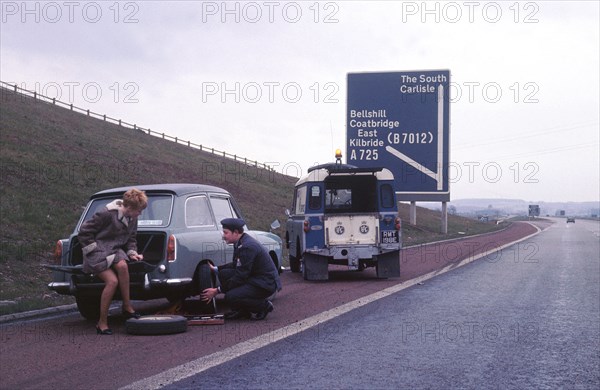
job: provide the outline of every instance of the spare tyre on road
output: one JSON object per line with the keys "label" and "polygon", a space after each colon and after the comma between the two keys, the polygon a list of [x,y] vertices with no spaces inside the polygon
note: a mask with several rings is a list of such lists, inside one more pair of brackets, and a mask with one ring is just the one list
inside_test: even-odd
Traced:
{"label": "spare tyre on road", "polygon": [[149,315],[129,319],[125,322],[125,328],[127,333],[137,335],[157,335],[181,333],[187,331],[187,320],[185,317],[177,315]]}

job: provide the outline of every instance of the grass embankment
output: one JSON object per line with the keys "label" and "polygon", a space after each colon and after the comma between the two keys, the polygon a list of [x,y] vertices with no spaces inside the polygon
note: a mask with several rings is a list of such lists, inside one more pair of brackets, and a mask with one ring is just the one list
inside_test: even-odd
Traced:
{"label": "grass embankment", "polygon": [[[225,188],[233,194],[251,228],[267,230],[274,219],[285,221],[285,209],[291,206],[295,178],[244,165],[231,160],[148,135],[138,130],[128,129],[1,89],[0,100],[0,162],[1,166],[0,185],[0,315],[74,302],[71,297],[60,296],[48,290],[46,286],[51,280],[51,272],[40,266],[51,261],[53,248],[57,239],[69,237],[90,195],[100,190],[113,187],[155,183],[186,182],[210,184]],[[457,236],[459,231],[473,233],[496,225],[487,225],[450,215],[448,223],[449,235],[441,235],[439,213],[418,207],[417,216],[418,228],[404,222],[403,235],[405,245]],[[197,134],[196,142],[210,144],[210,135]],[[408,221],[408,208],[401,207],[403,221]],[[283,236],[283,228],[278,233]]]}
{"label": "grass embankment", "polygon": [[[293,187],[296,179],[241,163],[146,134],[142,131],[125,128],[20,95],[3,89],[0,98],[0,139],[2,147],[0,153],[1,174],[0,179],[1,214],[0,237],[0,302],[0,314],[71,302],[71,298],[59,297],[45,287],[51,278],[51,273],[39,265],[50,261],[56,239],[69,237],[90,195],[100,190],[113,187],[155,183],[186,182],[209,184],[225,188],[233,194],[251,228],[267,230],[274,219],[285,220],[285,207],[290,207]],[[198,134],[199,141],[211,144],[208,131],[205,136]]]}
{"label": "grass embankment", "polygon": [[401,204],[399,208],[399,214],[402,220],[402,236],[403,246],[408,246],[430,242],[486,233],[502,229],[507,226],[510,222],[500,222],[498,225],[494,219],[484,223],[470,218],[453,215],[448,215],[447,226],[447,234],[441,234],[441,212],[429,209],[417,207],[417,225],[412,225],[407,221],[410,221],[410,205],[406,204]]}

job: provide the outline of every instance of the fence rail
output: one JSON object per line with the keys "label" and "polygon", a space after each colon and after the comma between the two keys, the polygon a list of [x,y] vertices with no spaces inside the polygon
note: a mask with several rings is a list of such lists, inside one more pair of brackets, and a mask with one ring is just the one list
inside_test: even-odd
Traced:
{"label": "fence rail", "polygon": [[35,91],[31,91],[20,87],[16,84],[13,85],[6,82],[0,81],[0,89],[10,90],[43,102],[50,103],[53,105],[65,107],[73,111],[111,123],[116,124],[123,127],[141,131],[153,136],[167,140],[196,149],[226,158],[232,159],[236,162],[242,163],[246,165],[273,171],[273,168],[267,164],[245,158],[199,144],[194,143],[171,136],[167,134],[154,131],[149,128],[145,128],[114,118],[110,117],[105,114],[99,114],[92,111],[75,106],[71,103],[66,103],[56,99],[45,96]]}

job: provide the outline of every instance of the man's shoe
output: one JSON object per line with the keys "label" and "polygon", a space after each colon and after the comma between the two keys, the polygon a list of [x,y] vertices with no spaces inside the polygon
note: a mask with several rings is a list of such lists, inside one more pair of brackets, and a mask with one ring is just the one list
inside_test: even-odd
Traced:
{"label": "man's shoe", "polygon": [[224,314],[224,319],[229,319],[227,320],[235,319],[249,318],[249,313],[242,311],[237,311],[233,310]]}
{"label": "man's shoe", "polygon": [[271,302],[267,300],[267,306],[265,310],[257,313],[253,313],[251,319],[254,320],[264,320],[270,312],[272,312],[274,308],[272,303]]}

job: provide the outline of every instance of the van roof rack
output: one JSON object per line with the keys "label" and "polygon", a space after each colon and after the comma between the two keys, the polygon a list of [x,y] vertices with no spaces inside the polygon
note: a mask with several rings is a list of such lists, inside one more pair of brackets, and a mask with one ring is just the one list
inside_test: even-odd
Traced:
{"label": "van roof rack", "polygon": [[353,165],[348,164],[332,163],[323,164],[311,167],[308,169],[308,173],[318,169],[324,169],[330,173],[356,173],[373,172],[371,173],[382,171],[384,167],[364,167],[360,168]]}

